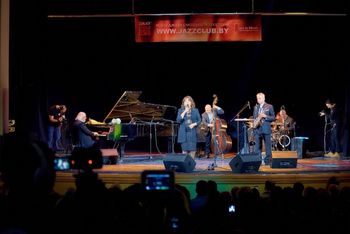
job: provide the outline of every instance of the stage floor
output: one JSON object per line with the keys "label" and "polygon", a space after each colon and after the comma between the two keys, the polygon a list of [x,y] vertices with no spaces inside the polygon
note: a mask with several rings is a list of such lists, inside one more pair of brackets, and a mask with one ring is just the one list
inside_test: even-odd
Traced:
{"label": "stage floor", "polygon": [[[255,173],[259,174],[284,173],[312,173],[319,172],[317,173],[328,172],[350,172],[350,159],[343,160],[321,157],[305,159],[297,159],[297,168],[272,168],[268,165],[261,165]],[[126,155],[123,159],[123,161],[113,165],[104,165],[102,169],[95,170],[101,173],[139,173],[145,170],[160,170],[165,169],[163,161],[165,155],[149,154],[135,154],[133,155]],[[228,154],[223,157],[218,157],[216,161],[218,166],[213,170],[208,170],[208,166],[214,162],[214,158],[195,158],[196,165],[192,173],[207,174],[233,174],[232,170],[229,164],[235,155],[228,155]]]}
{"label": "stage floor", "polygon": [[[337,177],[342,186],[350,186],[350,159],[335,159],[322,157],[318,157],[305,159],[298,159],[296,168],[272,168],[267,165],[260,165],[259,170],[252,173],[234,173],[229,164],[235,155],[232,153],[217,158],[217,167],[213,170],[208,170],[208,166],[215,160],[212,158],[195,158],[196,165],[194,170],[190,173],[180,172],[176,172],[175,177],[176,183],[186,186],[190,191],[193,196],[195,193],[195,185],[198,180],[213,180],[217,182],[219,191],[228,191],[235,186],[248,186],[257,188],[262,193],[264,189],[265,180],[271,180],[281,187],[291,186],[296,182],[302,182],[305,186],[312,186],[317,188],[326,186],[328,179],[333,176]],[[163,161],[165,154],[159,154],[139,153],[128,153],[123,157],[123,161],[112,165],[104,165],[102,169],[96,169],[95,172],[98,173],[100,179],[104,181],[107,187],[119,185],[122,189],[132,184],[140,182],[140,175],[143,170],[164,170],[165,168]],[[57,172],[57,176],[55,188],[57,192],[64,193],[69,187],[75,187],[75,180],[73,176],[78,171],[74,170]]]}

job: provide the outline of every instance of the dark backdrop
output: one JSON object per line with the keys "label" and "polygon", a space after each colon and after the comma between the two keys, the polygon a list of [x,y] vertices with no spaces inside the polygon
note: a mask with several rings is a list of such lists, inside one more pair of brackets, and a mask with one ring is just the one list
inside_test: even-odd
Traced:
{"label": "dark backdrop", "polygon": [[[190,43],[149,43],[135,44],[134,39],[134,26],[132,17],[71,18],[46,18],[53,8],[39,1],[30,3],[19,1],[11,7],[11,66],[10,70],[11,106],[10,114],[17,122],[16,129],[18,133],[45,140],[46,110],[48,106],[57,103],[67,104],[68,110],[68,119],[73,120],[78,111],[86,111],[91,118],[102,121],[125,90],[139,90],[143,92],[140,98],[143,102],[180,106],[182,98],[186,95],[191,95],[202,113],[205,104],[213,101],[212,94],[218,94],[219,103],[226,111],[224,118],[229,122],[247,102],[256,103],[255,93],[260,92],[266,93],[266,101],[274,105],[276,113],[283,104],[287,111],[297,122],[297,135],[310,137],[310,150],[323,150],[323,119],[318,116],[318,112],[325,108],[324,102],[328,98],[335,99],[343,109],[347,108],[349,97],[349,90],[346,80],[349,74],[347,57],[348,44],[346,16],[263,16],[263,38],[262,42]],[[246,109],[240,117],[250,117],[252,110]],[[233,131],[234,127],[231,123],[228,130]]]}

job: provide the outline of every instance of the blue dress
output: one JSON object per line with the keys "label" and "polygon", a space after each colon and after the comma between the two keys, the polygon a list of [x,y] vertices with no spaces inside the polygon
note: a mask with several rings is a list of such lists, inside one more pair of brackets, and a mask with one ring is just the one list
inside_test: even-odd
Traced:
{"label": "blue dress", "polygon": [[[181,117],[181,115],[185,110],[185,108],[180,108],[178,111],[177,116],[177,120],[180,124],[178,135],[178,143],[180,143],[182,148],[182,151],[196,151],[197,149],[197,127],[200,127],[199,126],[201,122],[201,118],[199,112],[197,108],[192,108],[190,112],[190,113],[185,114],[184,118]],[[191,129],[189,125],[193,123],[198,123],[196,124],[198,125]]]}

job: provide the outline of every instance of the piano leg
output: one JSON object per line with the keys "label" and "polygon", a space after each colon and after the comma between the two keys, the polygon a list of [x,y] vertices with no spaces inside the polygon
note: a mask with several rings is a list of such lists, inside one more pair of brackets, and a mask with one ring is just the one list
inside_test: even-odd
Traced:
{"label": "piano leg", "polygon": [[174,153],[174,152],[173,137],[168,137],[167,153]]}
{"label": "piano leg", "polygon": [[126,142],[122,142],[120,143],[119,158],[117,163],[120,162],[120,163],[123,162],[123,158],[125,153],[125,148]]}

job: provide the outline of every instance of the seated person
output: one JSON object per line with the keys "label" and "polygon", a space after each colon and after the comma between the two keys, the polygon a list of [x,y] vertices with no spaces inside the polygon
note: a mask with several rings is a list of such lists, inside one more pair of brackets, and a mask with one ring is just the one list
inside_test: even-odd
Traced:
{"label": "seated person", "polygon": [[73,144],[77,147],[88,148],[93,147],[97,147],[97,143],[94,137],[98,136],[98,132],[93,132],[88,129],[85,123],[87,118],[86,113],[82,112],[79,112],[75,119],[75,120],[72,126],[72,130]]}
{"label": "seated person", "polygon": [[291,146],[291,138],[294,137],[295,133],[295,124],[294,119],[287,115],[287,114],[286,110],[281,108],[281,109],[276,117],[275,128],[274,130],[273,137],[276,149],[277,150],[281,149],[282,150],[290,150]]}
{"label": "seated person", "polygon": [[294,130],[295,124],[294,119],[290,117],[287,113],[285,109],[281,109],[278,117],[276,117],[277,128],[283,135],[287,135],[291,136],[294,134]]}

